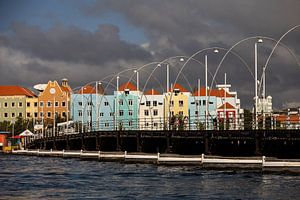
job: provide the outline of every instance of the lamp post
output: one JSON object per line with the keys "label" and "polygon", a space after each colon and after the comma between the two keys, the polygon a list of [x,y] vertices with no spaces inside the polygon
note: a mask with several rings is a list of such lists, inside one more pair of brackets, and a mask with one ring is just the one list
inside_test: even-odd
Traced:
{"label": "lamp post", "polygon": [[254,47],[255,53],[254,51],[255,55],[255,129],[259,128],[258,127],[257,111],[258,97],[257,91],[258,89],[258,82],[257,78],[258,74],[257,69],[257,62],[258,64],[257,57],[257,47],[258,43],[262,43],[263,41],[262,39],[258,39],[254,46],[255,48]]}
{"label": "lamp post", "polygon": [[[205,54],[205,128],[207,131],[208,127],[208,67],[207,58],[207,54]],[[214,49],[213,51],[214,53],[218,53],[219,51],[218,49]]]}
{"label": "lamp post", "polygon": [[118,114],[119,116],[119,102],[118,98],[119,92],[119,81],[120,77],[119,76],[115,77],[117,78],[117,87],[116,102],[116,114],[115,112],[116,120],[116,131],[118,129],[119,123]]}
{"label": "lamp post", "polygon": [[55,134],[55,95],[56,91],[55,88],[51,88],[50,90],[50,94],[54,95],[53,96],[53,137]]}

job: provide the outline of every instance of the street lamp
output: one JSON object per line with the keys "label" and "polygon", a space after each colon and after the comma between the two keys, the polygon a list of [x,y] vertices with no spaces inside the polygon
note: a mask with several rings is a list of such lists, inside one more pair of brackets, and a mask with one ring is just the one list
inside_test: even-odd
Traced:
{"label": "street lamp", "polygon": [[[208,93],[207,95],[208,91],[208,87],[207,89],[208,83],[208,67],[207,58],[207,54],[205,54],[205,128],[207,131],[208,127]],[[217,53],[220,51],[218,49],[213,49],[215,50],[212,52]]]}
{"label": "street lamp", "polygon": [[255,129],[259,128],[258,127],[257,111],[258,97],[258,93],[257,95],[258,91],[257,92],[258,85],[257,75],[258,77],[257,69],[257,62],[258,64],[257,55],[257,47],[258,43],[262,43],[263,41],[260,37],[255,43],[254,47],[256,48],[254,48],[255,52],[254,51],[255,55]]}

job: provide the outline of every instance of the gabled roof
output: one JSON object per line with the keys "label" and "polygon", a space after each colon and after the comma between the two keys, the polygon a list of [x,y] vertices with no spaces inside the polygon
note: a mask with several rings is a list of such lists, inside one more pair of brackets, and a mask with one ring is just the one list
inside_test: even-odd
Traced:
{"label": "gabled roof", "polygon": [[224,104],[217,108],[220,109],[225,109],[225,105],[226,105],[226,109],[235,109],[235,107],[229,103],[227,101],[226,104]]}
{"label": "gabled roof", "polygon": [[29,97],[36,97],[36,95],[30,90],[26,88],[19,86],[0,86],[0,96],[18,96],[23,95]]}
{"label": "gabled roof", "polygon": [[160,93],[156,90],[153,89],[146,91],[144,95],[160,95]]}
{"label": "gabled roof", "polygon": [[69,87],[64,86],[60,86],[62,90],[63,91],[67,93],[71,92],[73,90]]}
{"label": "gabled roof", "polygon": [[179,90],[181,92],[189,92],[187,89],[180,85],[181,84],[175,83],[177,84],[174,84],[172,88],[170,88],[169,92],[171,92],[173,88],[173,93],[174,91],[175,90]]}
{"label": "gabled roof", "polygon": [[85,86],[84,86],[76,93],[79,94],[95,94],[96,93],[96,89],[93,87],[89,85]]}
{"label": "gabled roof", "polygon": [[[225,93],[226,95],[226,97],[234,97],[234,96],[230,94],[223,89],[208,89],[207,92],[208,92],[207,95],[212,96],[221,97],[225,97]],[[205,96],[205,87],[201,87],[203,88],[200,88],[200,95],[199,94],[199,92],[197,88],[193,93],[193,96],[200,96]]]}
{"label": "gabled roof", "polygon": [[128,82],[123,84],[119,87],[118,91],[123,91],[127,89],[131,91],[137,91],[137,87],[130,82]]}

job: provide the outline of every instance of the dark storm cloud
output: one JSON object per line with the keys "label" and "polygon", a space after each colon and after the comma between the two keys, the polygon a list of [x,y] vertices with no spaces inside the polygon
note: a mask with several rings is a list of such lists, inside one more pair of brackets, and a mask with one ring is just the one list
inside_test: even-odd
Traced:
{"label": "dark storm cloud", "polygon": [[[171,56],[180,55],[190,55],[200,49],[213,46],[220,46],[228,49],[236,42],[246,37],[258,35],[267,36],[277,39],[290,28],[300,23],[300,0],[253,0],[249,1],[235,0],[211,0],[207,1],[197,0],[121,0],[100,0],[81,6],[82,13],[92,18],[100,18],[108,13],[118,13],[131,25],[142,30],[148,40],[146,48],[121,40],[118,27],[114,25],[100,25],[97,30],[93,32],[77,27],[67,27],[62,24],[54,26],[47,30],[21,22],[13,23],[11,33],[0,33],[0,58],[1,84],[17,82],[22,78],[24,84],[31,85],[33,76],[35,82],[45,82],[50,79],[59,79],[65,76],[76,86],[92,81],[97,80],[110,73],[116,73],[122,69],[164,59]],[[300,83],[300,68],[284,48],[278,48],[270,61],[267,72],[267,86],[268,94],[272,95],[275,107],[279,107],[290,102],[300,105],[299,87]],[[234,56],[228,56],[224,62],[217,77],[217,83],[224,82],[225,71],[233,89],[238,91],[242,100],[242,106],[250,107],[253,102],[254,84],[253,79],[243,64]],[[253,73],[254,65],[254,39],[240,45],[234,49],[249,65]],[[300,62],[299,28],[290,34],[283,40],[284,44],[291,48]],[[263,44],[259,46],[259,68],[264,64],[275,43],[265,40]],[[204,81],[203,71],[196,66],[188,68],[183,71],[194,86],[198,75]],[[209,68],[213,72],[225,52],[221,51],[219,55],[209,56]],[[160,72],[155,75],[164,83],[164,73]],[[204,54],[195,57],[204,63]],[[17,76],[10,75],[17,72]]]}
{"label": "dark storm cloud", "polygon": [[46,31],[42,30],[41,28],[32,26],[22,23],[14,23],[12,27],[14,34],[10,39],[10,46],[16,49],[21,50],[33,56],[36,56],[42,59],[51,60],[56,60],[70,62],[77,62],[89,64],[102,64],[108,61],[123,59],[131,60],[138,59],[145,59],[150,57],[148,53],[138,46],[120,40],[118,27],[111,25],[100,25],[95,32],[86,31],[76,27],[65,27],[62,25],[57,25]]}
{"label": "dark storm cloud", "polygon": [[[93,5],[82,9],[88,16],[100,16],[109,11],[116,11],[122,13],[129,22],[136,26],[142,28],[150,40],[149,49],[153,51],[158,58],[181,54],[190,55],[200,49],[216,45],[228,48],[241,39],[251,36],[259,35],[271,37],[278,40],[280,36],[292,27],[300,23],[300,1],[296,0],[255,0],[249,1],[227,0],[213,0],[207,1],[187,0],[183,1],[179,0],[163,0],[141,1],[129,0],[125,1],[106,0],[97,2]],[[299,89],[300,81],[300,68],[286,52],[284,48],[278,48],[275,52],[269,64],[267,79],[267,85],[268,93],[274,96],[274,103],[275,107],[280,107],[286,98],[280,94],[287,93],[288,89],[295,91],[295,86],[298,92],[290,92],[288,100],[293,99],[300,103]],[[242,104],[248,107],[253,104],[254,83],[248,71],[233,57],[228,57],[221,68],[217,77],[219,82],[223,81],[225,71],[231,84],[242,96]],[[235,49],[247,62],[254,74],[254,44],[255,40],[251,40],[240,45]],[[292,49],[300,62],[300,50],[299,37],[300,29],[297,29],[286,37],[282,42]],[[265,41],[259,48],[260,52],[259,57],[259,66],[263,66],[275,42]],[[209,57],[210,67],[217,64],[219,60]],[[203,55],[196,58],[203,60]]]}

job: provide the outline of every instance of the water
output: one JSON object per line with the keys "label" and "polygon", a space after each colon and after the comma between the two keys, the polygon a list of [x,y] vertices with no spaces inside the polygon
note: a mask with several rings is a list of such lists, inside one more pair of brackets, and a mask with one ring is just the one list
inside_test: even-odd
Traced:
{"label": "water", "polygon": [[300,199],[300,176],[291,174],[264,174],[260,172],[246,171],[227,171],[203,170],[197,167],[179,167],[159,166],[147,164],[129,164],[109,162],[87,161],[83,161],[75,159],[71,159],[36,157],[5,155],[0,155],[0,199],[81,199],[85,198],[90,199]]}

